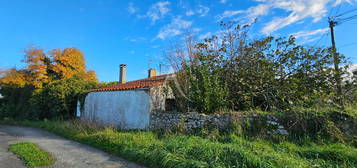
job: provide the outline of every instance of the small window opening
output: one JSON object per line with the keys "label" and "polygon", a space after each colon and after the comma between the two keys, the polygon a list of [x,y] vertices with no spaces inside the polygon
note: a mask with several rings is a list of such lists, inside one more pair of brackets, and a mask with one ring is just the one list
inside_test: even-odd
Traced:
{"label": "small window opening", "polygon": [[175,99],[166,99],[165,102],[165,111],[172,111],[176,110],[176,103]]}

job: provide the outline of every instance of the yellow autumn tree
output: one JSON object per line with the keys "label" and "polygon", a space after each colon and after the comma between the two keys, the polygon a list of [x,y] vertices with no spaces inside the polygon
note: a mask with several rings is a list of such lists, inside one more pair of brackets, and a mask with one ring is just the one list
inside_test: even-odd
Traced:
{"label": "yellow autumn tree", "polygon": [[0,71],[0,85],[3,86],[23,87],[27,84],[27,78],[26,71],[22,70],[18,70],[15,68],[11,68],[6,70]]}
{"label": "yellow autumn tree", "polygon": [[66,48],[64,49],[55,49],[51,51],[50,52],[52,58],[53,63],[51,67],[51,70],[55,73],[57,78],[60,79],[67,79],[72,77],[75,75],[82,77],[84,80],[97,82],[95,71],[86,71],[85,59],[83,54],[79,49],[75,48]]}
{"label": "yellow autumn tree", "polygon": [[67,79],[76,76],[80,77],[84,80],[89,81],[98,82],[95,71],[87,71],[86,69],[84,56],[82,52],[78,49],[74,48],[56,49],[51,50],[47,56],[43,49],[32,47],[25,51],[25,57],[23,61],[27,64],[25,68],[20,70],[13,68],[5,70],[0,71],[0,85],[9,85],[18,87],[22,87],[26,85],[31,85],[37,88],[43,88],[47,84],[53,81]]}
{"label": "yellow autumn tree", "polygon": [[25,59],[22,61],[28,64],[26,69],[29,71],[30,78],[28,82],[32,85],[37,88],[42,88],[44,84],[49,83],[50,79],[48,75],[48,71],[49,59],[44,52],[44,50],[42,49],[32,47],[26,50],[25,51]]}
{"label": "yellow autumn tree", "polygon": [[85,74],[86,70],[85,64],[85,60],[82,52],[79,50],[75,48],[67,48],[65,49],[55,49],[50,52],[53,59],[53,64],[51,68],[57,75],[58,79],[65,79],[73,77],[75,75],[80,75]]}
{"label": "yellow autumn tree", "polygon": [[89,81],[98,82],[95,71],[91,70],[89,71],[88,71],[82,76],[84,80]]}

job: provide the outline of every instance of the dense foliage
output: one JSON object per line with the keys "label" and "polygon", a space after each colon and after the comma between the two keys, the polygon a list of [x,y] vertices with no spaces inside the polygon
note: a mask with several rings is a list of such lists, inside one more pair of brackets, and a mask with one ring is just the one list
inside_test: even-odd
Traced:
{"label": "dense foliage", "polygon": [[351,80],[350,78],[343,83],[343,89],[345,94],[339,95],[336,92],[336,81],[342,78],[336,78],[335,74],[346,75],[348,66],[346,59],[341,55],[337,53],[337,57],[341,66],[337,72],[333,67],[334,57],[332,50],[329,48],[324,48],[308,47],[297,44],[294,37],[282,38],[267,37],[256,40],[252,40],[248,38],[248,33],[249,25],[232,27],[225,25],[227,29],[223,33],[205,40],[204,42],[197,42],[188,37],[185,46],[176,48],[173,52],[169,54],[170,61],[178,73],[174,91],[176,97],[178,97],[179,103],[184,110],[192,110],[207,113],[211,113],[223,110],[235,110],[260,109],[266,111],[270,111],[274,110],[283,111],[296,107],[330,106],[342,108],[345,105],[339,101],[343,99],[345,103],[351,96],[356,88],[355,82],[348,84]]}
{"label": "dense foliage", "polygon": [[29,100],[34,110],[40,112],[38,118],[62,118],[67,119],[75,117],[75,114],[78,101],[85,97],[85,92],[91,89],[96,88],[101,85],[95,82],[86,81],[78,77],[73,77],[68,79],[55,81],[51,83],[44,88],[36,91]]}
{"label": "dense foliage", "polygon": [[35,119],[70,118],[74,117],[75,112],[78,99],[82,97],[88,90],[102,86],[98,82],[94,71],[87,71],[83,53],[79,50],[75,48],[57,49],[51,50],[47,56],[42,49],[31,48],[25,51],[25,59],[26,67],[22,69],[11,68],[0,73],[0,93],[3,97],[0,101],[0,118],[9,117],[19,119]]}

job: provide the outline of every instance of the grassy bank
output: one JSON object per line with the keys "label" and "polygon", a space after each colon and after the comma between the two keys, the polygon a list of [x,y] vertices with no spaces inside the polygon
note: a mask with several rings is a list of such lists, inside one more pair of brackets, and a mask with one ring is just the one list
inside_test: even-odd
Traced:
{"label": "grassy bank", "polygon": [[276,143],[260,139],[249,139],[232,134],[222,135],[210,135],[206,137],[171,133],[166,133],[143,131],[118,131],[108,128],[98,128],[88,125],[78,124],[77,122],[65,121],[40,121],[36,122],[12,122],[12,124],[31,126],[45,129],[58,135],[90,145],[108,152],[114,155],[151,167],[210,167],[214,168],[225,167],[260,167],[264,168],[277,167],[357,167],[357,149],[349,145],[340,143],[331,143],[313,142],[306,140],[299,143],[294,143],[287,141],[283,141]]}
{"label": "grassy bank", "polygon": [[31,167],[35,167],[48,166],[53,164],[54,163],[54,159],[51,154],[45,151],[40,148],[35,144],[28,142],[21,142],[19,143],[10,145],[9,150],[10,151],[14,153],[21,158],[24,162],[26,166]]}

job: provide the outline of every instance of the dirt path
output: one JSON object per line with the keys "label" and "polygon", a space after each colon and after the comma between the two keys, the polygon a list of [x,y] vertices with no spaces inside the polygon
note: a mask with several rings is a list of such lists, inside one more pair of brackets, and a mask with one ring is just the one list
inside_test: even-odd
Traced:
{"label": "dirt path", "polygon": [[39,129],[23,127],[11,126],[0,126],[0,168],[20,168],[24,167],[22,164],[21,160],[17,159],[12,153],[7,151],[8,145],[11,144],[24,141],[31,142],[38,144],[40,147],[49,152],[56,158],[56,163],[50,167],[57,168],[125,168],[142,168],[142,167],[134,163],[123,160],[123,159],[112,156],[106,153],[88,146],[69,140],[62,138],[45,131]]}

